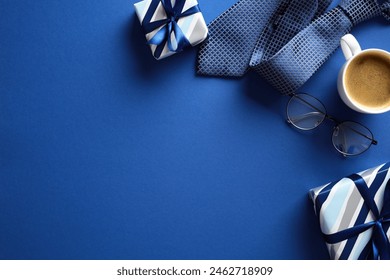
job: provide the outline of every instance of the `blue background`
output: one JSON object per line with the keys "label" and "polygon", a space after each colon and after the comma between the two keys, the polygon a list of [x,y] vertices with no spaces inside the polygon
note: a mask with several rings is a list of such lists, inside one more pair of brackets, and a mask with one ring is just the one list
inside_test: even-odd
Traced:
{"label": "blue background", "polygon": [[[228,79],[199,77],[195,73],[197,47],[160,61],[153,60],[133,8],[134,1],[124,0],[44,1],[0,0],[0,258],[5,259],[327,259],[328,256],[308,194],[309,189],[380,164],[390,160],[390,113],[378,115],[365,115],[354,112],[344,105],[338,96],[336,86],[337,72],[345,60],[339,49],[303,89],[324,101],[330,115],[361,122],[372,130],[379,143],[361,156],[347,159],[338,154],[331,144],[332,124],[328,122],[309,134],[296,131],[284,122],[287,97],[281,96],[255,73],[249,73],[242,79]],[[389,24],[381,17],[358,26],[352,31],[364,49],[374,47],[390,50]],[[235,0],[199,1],[207,24],[233,4]]]}

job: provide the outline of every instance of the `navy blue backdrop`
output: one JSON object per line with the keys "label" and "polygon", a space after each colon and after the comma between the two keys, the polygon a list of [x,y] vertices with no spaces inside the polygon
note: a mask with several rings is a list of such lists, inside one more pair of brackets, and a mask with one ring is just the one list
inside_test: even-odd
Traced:
{"label": "navy blue backdrop", "polygon": [[[338,154],[331,144],[332,125],[328,122],[311,133],[297,132],[285,122],[286,97],[281,96],[255,73],[249,73],[242,79],[226,79],[199,77],[194,73],[197,47],[158,62],[152,57],[133,8],[134,1],[125,0],[45,1],[0,0],[0,259],[327,259],[328,256],[308,194],[309,189],[390,160],[390,114],[366,115],[354,112],[344,105],[338,96],[336,86],[337,73],[344,61],[340,49],[302,89],[323,100],[330,114],[339,118],[360,121],[372,130],[379,143],[361,156],[347,159]],[[382,48],[390,51],[389,25],[382,17],[360,25],[352,31],[363,48]],[[199,1],[207,24],[237,0],[214,1]]]}

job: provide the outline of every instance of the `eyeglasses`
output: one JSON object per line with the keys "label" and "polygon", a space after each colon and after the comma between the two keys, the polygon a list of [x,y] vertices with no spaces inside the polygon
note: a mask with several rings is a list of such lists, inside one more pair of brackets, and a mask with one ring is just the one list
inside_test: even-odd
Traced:
{"label": "eyeglasses", "polygon": [[377,145],[377,141],[374,140],[372,132],[366,127],[359,123],[350,121],[346,121],[340,122],[327,114],[324,106],[317,98],[305,93],[300,93],[296,94],[292,94],[286,108],[287,114],[287,122],[291,124],[295,127],[301,130],[310,130],[315,128],[318,126],[326,119],[333,121],[335,125],[333,129],[332,140],[333,145],[338,152],[345,156],[354,156],[359,155],[369,149],[371,145]]}

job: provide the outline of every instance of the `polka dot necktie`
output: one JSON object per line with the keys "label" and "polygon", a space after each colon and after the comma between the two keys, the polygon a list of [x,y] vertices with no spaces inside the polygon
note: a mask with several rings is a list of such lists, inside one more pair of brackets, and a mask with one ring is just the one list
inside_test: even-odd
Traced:
{"label": "polka dot necktie", "polygon": [[368,0],[342,0],[339,5],[329,11],[325,12],[332,1],[328,0],[276,0],[272,1],[258,0],[241,0],[209,24],[209,37],[199,49],[198,58],[197,73],[204,75],[241,77],[250,69],[253,69],[283,94],[292,94],[307,81],[321,66],[338,47],[340,38],[349,32],[354,25],[377,16],[382,15],[390,21],[390,1]]}

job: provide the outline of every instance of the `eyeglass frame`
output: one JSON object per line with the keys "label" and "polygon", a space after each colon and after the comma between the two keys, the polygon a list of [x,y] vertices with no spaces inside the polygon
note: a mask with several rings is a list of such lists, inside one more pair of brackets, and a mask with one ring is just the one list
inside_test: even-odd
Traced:
{"label": "eyeglass frame", "polygon": [[[338,149],[332,141],[334,148],[341,154],[345,157],[350,156],[356,156],[360,155],[369,149],[373,145],[377,145],[378,141],[374,139],[374,136],[371,130],[359,122],[346,120],[344,121],[340,121],[328,114],[325,106],[319,99],[315,97],[310,94],[303,92],[296,93],[291,93],[287,95],[291,97],[290,98],[286,106],[286,117],[287,115],[286,121],[297,129],[305,131],[312,130],[316,128],[322,124],[325,119],[332,121],[335,125],[333,127],[333,131],[342,124],[348,122],[357,124],[368,130],[372,136],[372,138],[358,131],[352,130],[371,141],[371,142],[367,148],[361,152],[356,154],[349,154],[342,151]],[[320,123],[315,126],[311,128],[305,129],[298,126],[289,118],[288,112],[289,104],[293,98],[297,98],[308,105],[319,113],[323,114],[323,118]],[[305,95],[310,97],[319,102],[324,109],[324,112],[318,108],[307,101],[299,97],[299,95]]]}

